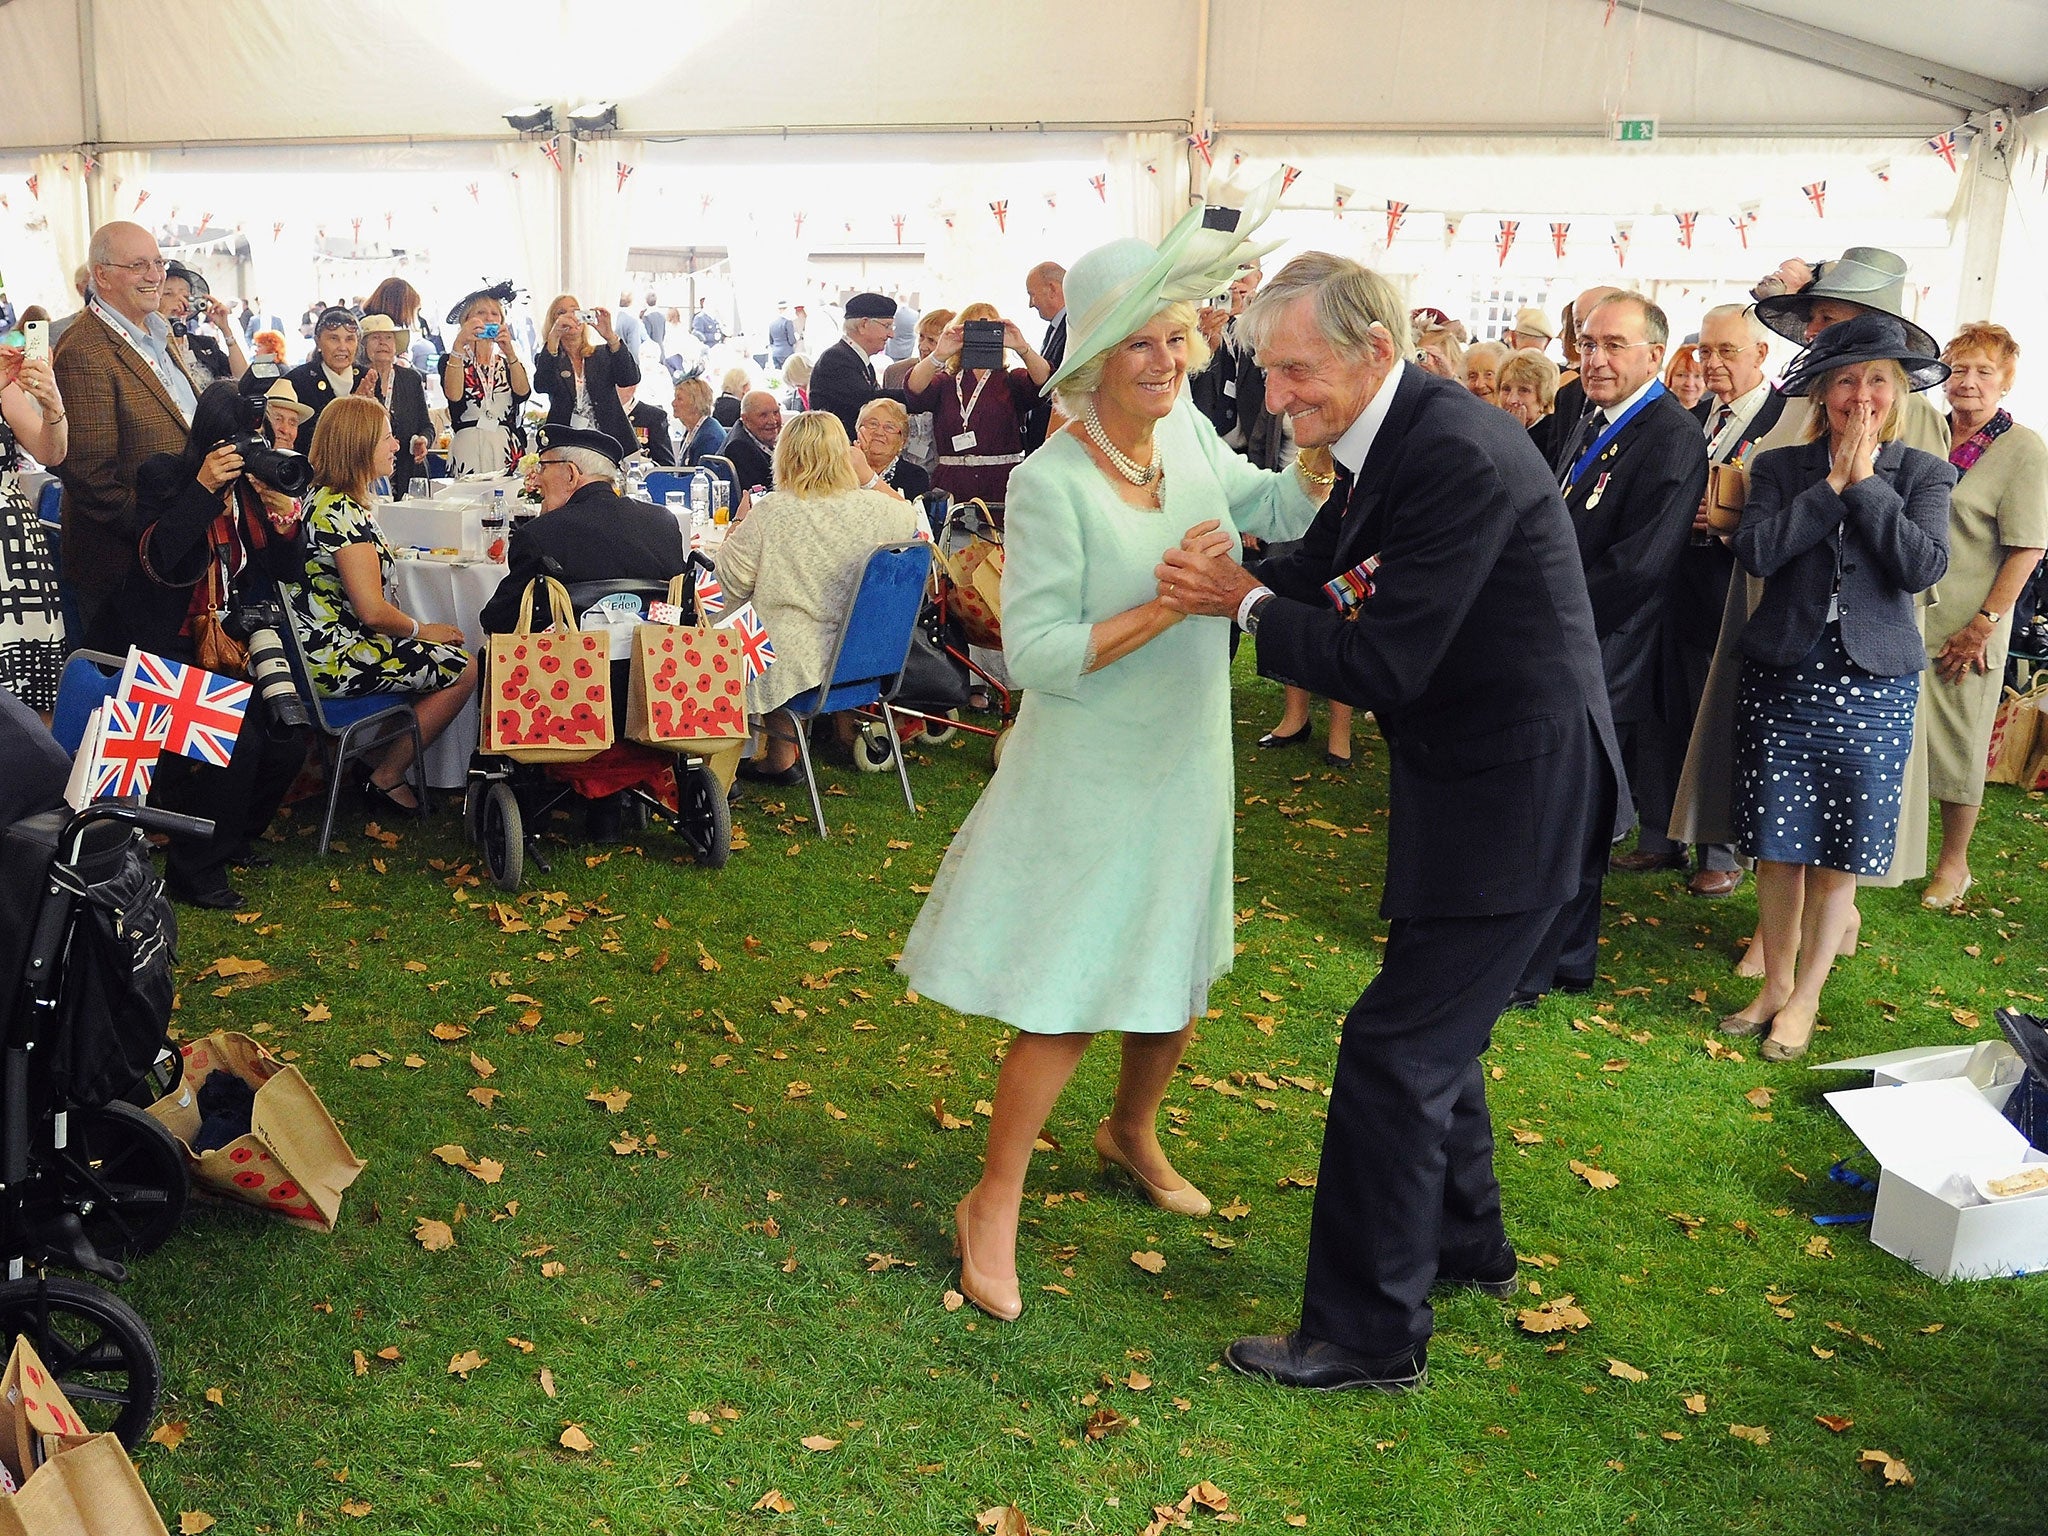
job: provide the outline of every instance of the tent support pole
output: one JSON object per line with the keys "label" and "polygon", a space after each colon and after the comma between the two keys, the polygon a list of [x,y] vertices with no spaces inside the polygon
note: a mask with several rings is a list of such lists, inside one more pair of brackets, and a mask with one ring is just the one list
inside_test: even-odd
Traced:
{"label": "tent support pole", "polygon": [[2005,136],[1987,129],[1979,134],[1968,158],[1964,208],[1964,247],[1956,309],[1957,321],[1988,320],[1992,314],[2005,219],[2011,191]]}
{"label": "tent support pole", "polygon": [[[96,145],[100,129],[95,66],[95,0],[78,0],[77,13],[81,125],[85,145]],[[103,187],[104,177],[84,176],[89,228],[95,228],[106,219]]]}

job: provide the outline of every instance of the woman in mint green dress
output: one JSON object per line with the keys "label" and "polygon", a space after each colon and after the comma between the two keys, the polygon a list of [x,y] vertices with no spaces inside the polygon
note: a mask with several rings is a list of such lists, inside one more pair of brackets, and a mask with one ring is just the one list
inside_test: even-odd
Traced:
{"label": "woman in mint green dress", "polygon": [[1164,551],[1185,541],[1237,552],[1240,533],[1285,540],[1305,532],[1328,485],[1308,464],[1275,474],[1257,469],[1225,447],[1185,397],[1185,375],[1207,358],[1189,299],[1222,290],[1246,256],[1239,233],[1199,228],[1199,210],[1159,248],[1127,239],[1088,253],[1069,272],[1070,352],[1052,383],[1073,421],[1014,472],[1009,488],[1002,600],[1005,662],[1025,698],[1000,769],[952,843],[899,963],[914,990],[959,1011],[989,1016],[1017,1028],[998,1081],[983,1179],[956,1210],[965,1296],[1004,1320],[1022,1311],[1014,1259],[1016,1223],[1033,1142],[1093,1033],[1120,1031],[1123,1061],[1114,1106],[1094,1138],[1099,1159],[1123,1167],[1159,1207],[1196,1217],[1210,1202],[1172,1169],[1157,1141],[1157,1110],[1212,983],[1231,968],[1233,795],[1227,620],[1182,616],[1158,602],[1156,568]]}

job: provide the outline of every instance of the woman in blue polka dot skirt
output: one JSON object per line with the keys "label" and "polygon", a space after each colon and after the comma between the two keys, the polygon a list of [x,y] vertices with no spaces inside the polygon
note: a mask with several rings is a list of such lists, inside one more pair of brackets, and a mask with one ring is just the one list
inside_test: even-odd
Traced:
{"label": "woman in blue polka dot skirt", "polygon": [[1898,442],[1904,399],[1946,377],[1933,337],[1897,317],[1871,311],[1825,329],[1787,375],[1783,389],[1819,400],[1809,442],[1758,457],[1733,549],[1745,569],[1764,580],[1764,592],[1745,632],[1737,720],[1736,841],[1756,862],[1765,976],[1755,1001],[1720,1024],[1726,1035],[1767,1035],[1758,1054],[1771,1061],[1794,1061],[1807,1051],[1827,973],[1853,917],[1857,875],[1884,875],[1890,865],[1925,653],[1915,616],[1914,595],[1932,586],[1946,571],[1948,506],[1955,473],[1947,462]]}

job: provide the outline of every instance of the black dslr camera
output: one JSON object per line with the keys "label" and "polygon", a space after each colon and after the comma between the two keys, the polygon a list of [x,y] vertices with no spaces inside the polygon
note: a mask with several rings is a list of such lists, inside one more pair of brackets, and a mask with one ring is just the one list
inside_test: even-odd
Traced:
{"label": "black dslr camera", "polygon": [[244,601],[224,615],[223,628],[246,648],[248,677],[279,726],[295,731],[309,726],[311,719],[294,683],[280,632],[290,620],[276,599]]}
{"label": "black dslr camera", "polygon": [[244,418],[236,434],[227,440],[243,460],[243,473],[271,488],[291,497],[301,497],[310,486],[312,475],[308,458],[295,451],[276,448],[259,434],[264,422],[265,408],[260,396],[240,396],[239,400]]}

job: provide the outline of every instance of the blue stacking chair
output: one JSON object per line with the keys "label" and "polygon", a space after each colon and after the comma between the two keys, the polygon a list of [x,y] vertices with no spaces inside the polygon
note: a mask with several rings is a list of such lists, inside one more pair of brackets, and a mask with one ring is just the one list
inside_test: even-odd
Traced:
{"label": "blue stacking chair", "polygon": [[323,698],[313,686],[305,656],[298,610],[285,594],[280,593],[287,620],[283,637],[294,683],[320,738],[328,786],[318,850],[323,856],[328,850],[347,764],[366,759],[403,735],[411,736],[414,761],[408,778],[418,802],[417,815],[424,820],[428,798],[423,751],[412,694],[390,693],[343,699]]}
{"label": "blue stacking chair", "polygon": [[648,499],[657,505],[664,505],[667,494],[676,491],[688,491],[700,471],[694,468],[676,469],[663,468],[651,470],[646,474],[644,483]]}
{"label": "blue stacking chair", "polygon": [[38,493],[36,505],[37,518],[45,530],[47,547],[58,574],[58,587],[61,617],[68,644],[78,644],[83,638],[83,626],[79,620],[74,589],[63,573],[61,530],[62,484],[52,477],[43,484]]}
{"label": "blue stacking chair", "polygon": [[797,724],[797,743],[819,837],[828,836],[810,748],[810,725],[820,714],[879,705],[907,807],[917,813],[891,705],[908,657],[929,574],[933,546],[920,540],[882,545],[869,555],[824,670],[826,682],[785,704]]}
{"label": "blue stacking chair", "polygon": [[87,723],[94,709],[117,693],[125,658],[105,653],[81,650],[68,655],[63,666],[51,722],[51,732],[65,751],[75,756],[81,744]]}

